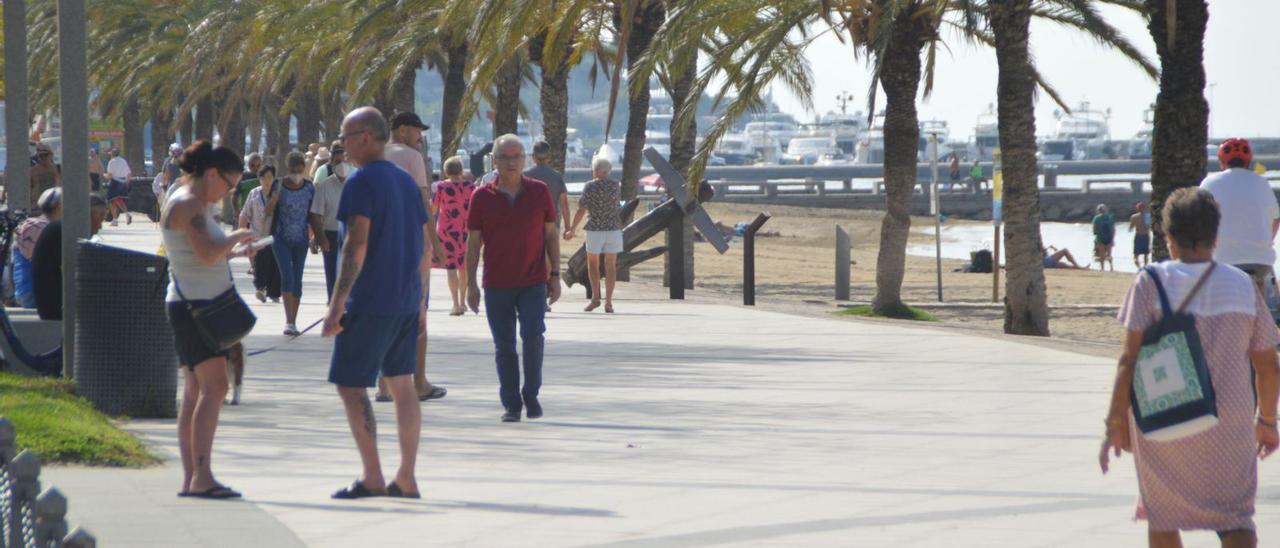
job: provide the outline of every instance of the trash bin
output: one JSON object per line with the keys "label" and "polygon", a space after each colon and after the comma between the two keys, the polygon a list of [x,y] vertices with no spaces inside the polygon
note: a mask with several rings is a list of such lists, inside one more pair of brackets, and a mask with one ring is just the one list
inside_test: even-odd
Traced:
{"label": "trash bin", "polygon": [[177,361],[171,329],[166,317],[164,299],[167,283],[168,260],[159,256],[81,240],[77,252],[77,271],[75,363],[75,380],[78,394],[88,399],[103,413],[140,418],[171,418],[176,416],[177,380]]}

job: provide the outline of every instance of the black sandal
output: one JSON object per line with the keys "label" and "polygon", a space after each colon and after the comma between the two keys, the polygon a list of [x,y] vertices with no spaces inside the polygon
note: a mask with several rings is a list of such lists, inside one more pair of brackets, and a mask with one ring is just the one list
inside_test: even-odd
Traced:
{"label": "black sandal", "polygon": [[419,401],[426,401],[434,399],[439,399],[445,397],[447,393],[447,389],[441,386],[433,385],[431,390],[427,393],[419,396]]}
{"label": "black sandal", "polygon": [[204,491],[196,492],[179,493],[180,497],[200,498],[204,499],[221,500],[236,498],[240,498],[242,494],[226,486],[220,485],[216,485]]}
{"label": "black sandal", "polygon": [[405,493],[394,481],[387,486],[387,496],[396,498],[417,499],[421,499],[420,493]]}
{"label": "black sandal", "polygon": [[369,489],[361,481],[357,480],[350,485],[332,494],[331,497],[335,499],[349,500],[373,497],[386,496],[386,493],[376,493]]}

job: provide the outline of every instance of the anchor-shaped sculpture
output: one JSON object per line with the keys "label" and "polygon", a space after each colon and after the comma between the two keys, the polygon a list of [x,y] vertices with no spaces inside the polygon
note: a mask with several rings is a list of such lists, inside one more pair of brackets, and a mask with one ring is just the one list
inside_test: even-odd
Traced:
{"label": "anchor-shaped sculpture", "polygon": [[[682,246],[683,217],[689,217],[698,231],[721,255],[728,250],[728,243],[700,202],[710,201],[714,194],[708,185],[700,185],[699,200],[690,199],[684,177],[651,146],[644,150],[645,157],[662,178],[669,198],[643,216],[635,220],[623,229],[624,251],[618,258],[618,267],[623,270],[670,251],[671,269],[671,298],[683,298],[683,284],[684,256],[683,249],[669,249],[664,245],[641,251],[634,251],[638,246],[663,230],[672,230],[672,241],[675,246]],[[576,282],[586,285],[586,253],[584,245],[570,258],[564,280],[571,288]],[[620,214],[623,218],[633,213],[638,206],[638,199],[632,199],[622,206]]]}

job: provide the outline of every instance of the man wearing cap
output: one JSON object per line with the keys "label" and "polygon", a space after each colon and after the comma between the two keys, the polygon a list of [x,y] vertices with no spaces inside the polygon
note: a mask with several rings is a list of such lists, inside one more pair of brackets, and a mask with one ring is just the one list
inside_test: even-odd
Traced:
{"label": "man wearing cap", "polygon": [[[424,123],[415,112],[400,112],[391,118],[391,140],[384,148],[385,159],[405,170],[412,176],[420,192],[425,207],[431,203],[431,186],[421,148],[423,140],[422,132],[430,127]],[[437,399],[445,396],[448,392],[444,387],[431,384],[425,377],[425,363],[427,348],[427,335],[425,329],[418,339],[416,354],[417,364],[414,379],[421,400]],[[437,260],[443,262],[443,255],[435,230],[429,230],[428,234],[433,252]],[[380,380],[376,400],[382,402],[392,401],[385,381]],[[429,275],[425,281],[423,291],[429,301]],[[434,226],[433,221],[428,218],[428,226]]]}
{"label": "man wearing cap", "polygon": [[45,191],[60,185],[60,175],[57,167],[54,162],[52,149],[44,143],[39,143],[36,147],[35,163],[31,166],[29,174],[30,194],[30,201],[27,207],[30,212],[35,212],[39,210],[39,199]]}
{"label": "man wearing cap", "polygon": [[345,156],[343,152],[336,151],[343,148],[340,141],[335,140],[330,145],[329,150],[332,157],[329,162],[316,167],[313,181],[319,182],[324,180],[333,174],[333,167],[342,162]]}
{"label": "man wearing cap", "polygon": [[328,295],[332,296],[342,242],[339,233],[340,223],[337,217],[339,205],[349,168],[345,161],[345,150],[339,143],[330,150],[330,162],[317,171],[316,193],[312,201],[309,218],[314,236],[314,244],[322,251]]}

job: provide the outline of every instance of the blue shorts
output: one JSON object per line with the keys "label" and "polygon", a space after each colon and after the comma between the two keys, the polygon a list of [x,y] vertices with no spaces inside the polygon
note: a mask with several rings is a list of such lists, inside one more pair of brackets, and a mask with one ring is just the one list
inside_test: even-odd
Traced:
{"label": "blue shorts", "polygon": [[309,245],[305,244],[295,245],[277,241],[271,247],[277,263],[281,280],[281,292],[291,294],[298,298],[302,295],[302,278]]}
{"label": "blue shorts", "polygon": [[328,381],[342,387],[358,387],[373,388],[376,384],[379,372],[385,377],[393,377],[415,373],[419,318],[417,313],[392,316],[377,316],[347,313],[342,320],[343,330],[335,339]]}

